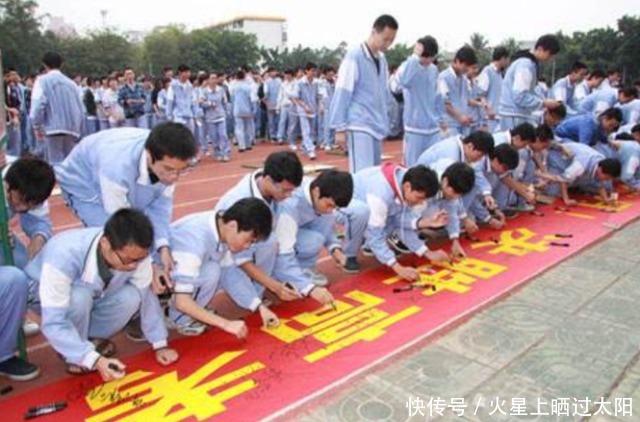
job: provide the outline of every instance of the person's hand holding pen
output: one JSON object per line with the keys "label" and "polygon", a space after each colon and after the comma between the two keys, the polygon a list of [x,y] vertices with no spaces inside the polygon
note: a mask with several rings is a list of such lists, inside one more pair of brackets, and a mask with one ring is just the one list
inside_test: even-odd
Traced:
{"label": "person's hand holding pen", "polygon": [[263,324],[263,327],[268,329],[271,328],[275,328],[279,326],[279,320],[276,314],[272,311],[265,305],[261,304],[258,308]]}
{"label": "person's hand holding pen", "polygon": [[125,372],[126,366],[120,361],[118,359],[108,358],[102,356],[96,361],[95,368],[99,373],[104,381],[106,382],[124,377],[126,374]]}
{"label": "person's hand holding pen", "polygon": [[398,263],[397,263],[392,266],[392,268],[398,276],[406,280],[411,282],[419,280],[419,272],[415,268],[404,266]]}
{"label": "person's hand holding pen", "polygon": [[335,309],[334,299],[330,292],[326,288],[320,287],[314,287],[310,292],[309,296],[320,303],[326,305],[331,305]]}

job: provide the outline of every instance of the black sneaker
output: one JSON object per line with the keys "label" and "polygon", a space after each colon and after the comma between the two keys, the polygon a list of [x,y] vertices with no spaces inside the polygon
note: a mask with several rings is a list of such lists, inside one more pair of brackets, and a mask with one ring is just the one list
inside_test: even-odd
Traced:
{"label": "black sneaker", "polygon": [[124,329],[125,335],[128,339],[134,342],[142,342],[146,341],[141,329],[141,323],[140,316],[135,316],[128,322]]}
{"label": "black sneaker", "polygon": [[387,239],[388,242],[393,249],[401,254],[407,254],[412,252],[395,234],[391,234]]}
{"label": "black sneaker", "polygon": [[344,266],[342,267],[343,271],[347,273],[354,274],[360,272],[361,268],[360,264],[358,262],[356,257],[348,257],[346,261]]}
{"label": "black sneaker", "polygon": [[0,375],[3,375],[14,381],[28,381],[34,379],[39,375],[40,371],[37,366],[18,357],[15,356],[0,363]]}

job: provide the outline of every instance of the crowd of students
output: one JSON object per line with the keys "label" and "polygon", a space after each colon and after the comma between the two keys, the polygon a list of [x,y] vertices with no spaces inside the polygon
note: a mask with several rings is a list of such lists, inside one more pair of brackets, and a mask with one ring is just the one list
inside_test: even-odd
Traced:
{"label": "crowd of students", "polygon": [[[118,379],[127,373],[110,338],[125,328],[130,339],[149,342],[160,365],[174,364],[180,356],[168,343],[169,328],[183,335],[201,335],[207,327],[216,327],[241,339],[250,334],[244,321],[224,318],[210,307],[214,295],[223,289],[240,309],[259,314],[265,327],[278,326],[279,319],[271,297],[283,302],[310,298],[325,306],[334,305],[328,278],[315,267],[323,250],[347,273],[360,272],[359,254],[371,255],[409,283],[420,280],[417,270],[398,261],[398,254],[411,253],[435,263],[467,256],[459,237],[485,227],[499,231],[518,213],[532,211],[542,196],[559,197],[570,207],[572,190],[598,194],[604,202],[614,202],[613,181],[620,180],[624,189],[637,190],[640,185],[640,103],[636,87],[617,88],[617,72],[602,73],[578,63],[545,94],[538,81],[538,65],[556,55],[561,48],[555,35],[542,36],[531,51],[520,51],[510,58],[504,49],[496,48],[492,62],[478,73],[476,53],[469,46],[461,48],[448,68],[437,71],[438,43],[432,36],[420,37],[411,56],[390,76],[383,56],[399,28],[394,18],[385,14],[376,20],[367,41],[347,52],[334,83],[334,70],[329,68],[318,82],[316,65],[308,64],[297,81],[288,70],[283,82],[271,68],[262,84],[268,139],[295,146],[295,126],[300,125],[301,153],[314,160],[318,147],[334,148],[334,142],[348,151],[350,171],[330,170],[306,178],[297,152],[280,149],[268,155],[263,167],[246,175],[220,198],[214,209],[172,221],[174,190],[181,174],[208,150],[210,140],[220,161],[229,160],[230,152],[226,123],[232,114],[239,152],[252,148],[255,132],[256,82],[241,69],[226,89],[223,75],[200,74],[198,92],[191,83],[189,67],[179,66],[176,79],[167,74],[155,101],[150,83],[139,85],[131,68],[124,71],[124,84],[115,95],[118,80],[108,77],[106,90],[88,83],[81,120],[74,114],[82,106],[78,88],[59,71],[61,58],[53,52],[43,58],[47,73],[38,77],[32,93],[28,125],[46,145],[46,160],[31,155],[9,158],[2,176],[11,217],[17,215],[28,241],[26,245],[13,236],[14,266],[0,265],[0,373],[15,380],[30,380],[39,374],[38,366],[15,356],[17,333],[22,325],[27,305],[41,316],[42,332],[72,374],[98,371],[104,380]],[[404,163],[381,163],[382,140],[389,134],[391,101],[403,100]],[[65,202],[85,227],[53,235],[46,202],[57,181]],[[451,240],[450,250],[429,248],[431,239],[444,236]],[[18,106],[9,116],[17,125],[24,113]],[[114,114],[116,104],[124,110]]]}

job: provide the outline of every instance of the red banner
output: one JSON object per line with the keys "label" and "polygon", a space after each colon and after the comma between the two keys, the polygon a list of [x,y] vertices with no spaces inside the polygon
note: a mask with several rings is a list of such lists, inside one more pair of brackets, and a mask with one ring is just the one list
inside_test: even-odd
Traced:
{"label": "red banner", "polygon": [[251,334],[245,344],[215,329],[197,338],[180,338],[172,343],[182,357],[177,364],[167,368],[159,367],[150,351],[125,360],[128,370],[126,378],[103,385],[97,375],[72,377],[0,403],[5,420],[19,420],[30,406],[63,400],[67,401],[68,408],[41,420],[83,420],[94,422],[121,420],[152,421],[207,420],[250,421],[280,415],[406,348],[489,302],[631,221],[639,214],[640,204],[636,199],[626,197],[614,207],[585,201],[570,209],[542,206],[537,215],[529,214],[510,221],[508,229],[500,232],[482,231],[474,241],[464,243],[469,257],[445,266],[429,266],[423,261],[406,261],[418,265],[423,275],[418,287],[408,290],[406,282],[399,280],[385,267],[332,284],[336,307],[321,307],[310,299],[277,308],[282,323],[277,329],[261,330],[257,317],[249,320]]}

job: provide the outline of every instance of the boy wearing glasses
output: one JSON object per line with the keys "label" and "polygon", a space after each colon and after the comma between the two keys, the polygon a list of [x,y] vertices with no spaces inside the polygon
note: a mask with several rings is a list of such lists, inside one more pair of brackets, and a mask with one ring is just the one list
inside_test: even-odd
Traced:
{"label": "boy wearing glasses", "polygon": [[172,276],[174,283],[167,319],[168,325],[184,335],[201,335],[207,326],[217,327],[241,339],[247,337],[247,328],[243,320],[232,321],[221,317],[206,309],[218,288],[222,262],[231,260],[231,255],[249,249],[254,242],[267,239],[272,231],[272,217],[270,209],[260,198],[243,198],[222,212],[211,211],[193,214],[182,218],[171,225],[170,243],[176,263]]}
{"label": "boy wearing glasses", "polygon": [[[165,276],[168,280],[173,263],[169,246],[169,226],[171,218],[175,185],[181,173],[186,170],[197,151],[196,142],[190,130],[181,123],[167,122],[157,126],[152,130],[129,128],[120,128],[102,131],[83,139],[63,162],[54,169],[65,201],[86,227],[102,227],[113,212],[123,208],[136,208],[145,213],[153,224],[155,236],[153,249],[158,252]],[[155,284],[159,286],[159,277],[163,270],[156,267],[154,271]]]}
{"label": "boy wearing glasses", "polygon": [[153,244],[154,232],[151,222],[142,212],[131,209],[121,209],[112,215],[103,228],[87,228],[71,230],[55,235],[26,267],[25,272],[35,283],[32,303],[40,306],[42,314],[42,331],[58,354],[66,361],[68,373],[78,375],[97,370],[105,382],[125,376],[125,365],[117,359],[112,358],[116,352],[114,344],[108,339],[120,331],[134,314],[139,311],[141,315],[142,330],[147,341],[152,344],[156,359],[163,366],[178,360],[178,354],[167,346],[167,331],[162,321],[162,313],[158,299],[151,289],[152,277],[152,266],[149,252]]}

